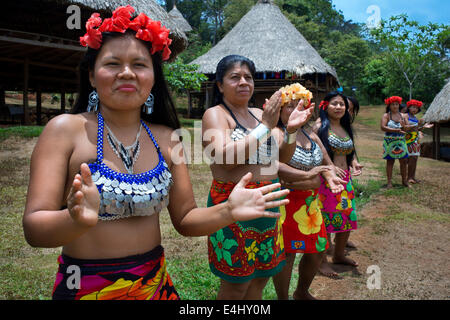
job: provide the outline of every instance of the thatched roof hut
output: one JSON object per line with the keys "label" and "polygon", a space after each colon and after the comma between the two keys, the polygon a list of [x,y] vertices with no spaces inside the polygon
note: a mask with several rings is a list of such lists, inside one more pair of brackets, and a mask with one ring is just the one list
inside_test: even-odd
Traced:
{"label": "thatched roof hut", "polygon": [[450,122],[450,80],[447,83],[434,99],[433,101],[427,110],[423,118],[427,122],[439,123],[446,122]]}
{"label": "thatched roof hut", "polygon": [[177,25],[179,29],[186,33],[191,31],[193,30],[191,26],[188,21],[184,18],[181,12],[177,9],[176,5],[175,4],[173,8],[169,13],[169,15],[171,18]]}
{"label": "thatched roof hut", "polygon": [[[166,11],[153,0],[134,0],[128,1],[110,0],[106,1],[92,0],[16,0],[3,2],[0,13],[0,115],[8,115],[13,111],[22,116],[23,122],[30,123],[37,114],[36,122],[40,123],[40,97],[42,92],[62,94],[60,113],[65,111],[65,105],[64,94],[77,92],[77,66],[86,49],[79,44],[79,37],[85,33],[85,22],[93,12],[99,12],[102,17],[110,16],[112,11],[119,6],[130,4],[139,12],[144,12],[153,19],[162,21],[162,24],[171,30],[170,37],[173,41],[170,47],[173,53],[172,58],[185,49],[187,45],[187,38],[183,31],[179,30]],[[30,109],[27,94],[23,94],[23,104],[11,106],[6,105],[5,96],[5,91],[37,92],[37,105],[35,110]],[[70,5],[76,5],[80,10],[80,28],[69,29],[68,21],[74,12],[67,10]],[[48,114],[54,115],[59,110],[50,110]],[[29,117],[32,110],[33,117]]]}
{"label": "thatched roof hut", "polygon": [[[450,81],[448,81],[441,91],[436,96],[423,117],[426,122],[434,123],[433,132],[433,158],[437,159],[441,158],[442,149],[440,141],[440,131],[441,127],[450,127]],[[450,155],[446,155],[447,160],[450,160]],[[448,153],[448,148],[445,149],[446,153]]]}
{"label": "thatched roof hut", "polygon": [[[299,81],[314,93],[316,102],[332,88],[337,87],[337,75],[335,69],[326,63],[317,52],[271,0],[260,0],[235,26],[226,36],[205,54],[191,62],[200,66],[199,72],[209,75],[214,74],[218,63],[223,57],[232,54],[239,54],[247,57],[255,63],[256,69],[262,76],[257,78],[255,82],[255,95],[256,105],[261,105],[265,98],[269,96],[278,88],[294,81]],[[211,90],[212,84],[207,82],[204,89],[209,99],[208,89]],[[275,77],[270,76],[275,73]]]}

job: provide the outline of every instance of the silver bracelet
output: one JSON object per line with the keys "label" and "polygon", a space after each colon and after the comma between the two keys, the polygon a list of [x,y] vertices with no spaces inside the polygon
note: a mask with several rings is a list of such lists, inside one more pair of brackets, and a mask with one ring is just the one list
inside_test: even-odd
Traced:
{"label": "silver bracelet", "polygon": [[269,137],[271,133],[269,129],[264,124],[260,123],[258,126],[253,129],[250,133],[250,135],[253,135],[259,142],[264,141]]}
{"label": "silver bracelet", "polygon": [[297,130],[293,133],[288,133],[286,127],[284,130],[284,143],[285,143],[289,144],[296,143],[296,139],[298,130]]}

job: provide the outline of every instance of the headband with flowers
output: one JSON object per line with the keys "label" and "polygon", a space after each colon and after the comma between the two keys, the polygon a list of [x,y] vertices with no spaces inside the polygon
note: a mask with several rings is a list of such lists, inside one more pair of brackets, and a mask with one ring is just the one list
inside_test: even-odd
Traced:
{"label": "headband with flowers", "polygon": [[329,104],[329,101],[324,100],[322,101],[321,102],[319,106],[319,110],[320,109],[325,111]]}
{"label": "headband with flowers", "polygon": [[86,34],[79,39],[82,46],[98,49],[101,47],[102,39],[102,32],[115,32],[124,33],[128,29],[136,31],[136,38],[144,41],[148,41],[152,43],[151,55],[159,51],[163,51],[162,56],[162,60],[168,60],[171,53],[169,46],[172,41],[169,37],[170,30],[161,25],[161,21],[155,21],[151,19],[145,14],[141,13],[132,20],[132,15],[136,10],[129,5],[118,7],[113,13],[112,17],[102,20],[99,13],[93,13],[86,23]]}
{"label": "headband with flowers", "polygon": [[385,103],[387,106],[395,102],[398,102],[400,105],[402,102],[402,98],[398,96],[392,96],[390,97],[386,99],[385,98]]}
{"label": "headband with flowers", "polygon": [[421,108],[423,104],[424,103],[418,100],[413,99],[407,102],[407,106],[408,108],[412,106],[417,106],[415,107]]}
{"label": "headband with flowers", "polygon": [[313,96],[311,92],[304,87],[299,83],[293,83],[295,84],[288,85],[280,89],[281,93],[282,105],[283,106],[294,100],[297,100],[302,99],[304,102],[304,109],[310,108],[311,104],[311,100]]}

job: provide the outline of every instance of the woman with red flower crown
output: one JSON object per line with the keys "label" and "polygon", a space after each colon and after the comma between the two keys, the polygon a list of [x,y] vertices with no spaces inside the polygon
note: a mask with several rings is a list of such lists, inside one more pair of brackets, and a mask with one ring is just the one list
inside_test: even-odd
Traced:
{"label": "woman with red flower crown", "polygon": [[286,195],[288,191],[271,192],[281,185],[274,184],[252,190],[244,188],[252,177],[250,173],[240,179],[226,202],[209,208],[197,208],[178,135],[175,130],[180,127],[174,106],[162,73],[162,62],[170,57],[169,30],[142,14],[133,19],[134,8],[128,6],[115,9],[112,17],[103,21],[98,13],[93,14],[86,24],[87,33],[80,40],[88,49],[80,65],[80,93],[71,114],[60,115],[49,122],[40,137],[32,154],[30,180],[23,222],[24,233],[28,244],[37,247],[64,247],[58,259],[59,267],[53,291],[53,299],[180,299],[167,272],[159,224],[159,213],[166,206],[176,230],[186,236],[200,236],[209,234],[233,222],[265,217],[272,218],[278,216],[266,210],[288,202],[275,200]]}
{"label": "woman with red flower crown", "polygon": [[423,135],[422,132],[423,128],[430,128],[434,125],[427,124],[421,119],[417,119],[416,114],[418,114],[423,104],[422,102],[418,100],[413,99],[407,102],[407,112],[409,124],[410,125],[414,126],[411,131],[407,132],[405,138],[408,150],[408,161],[407,165],[408,169],[408,183],[414,184],[419,182],[415,176],[417,164],[418,159],[420,155],[420,141]]}
{"label": "woman with red flower crown", "polygon": [[407,172],[408,152],[405,137],[406,131],[410,130],[409,127],[407,115],[400,112],[399,108],[402,101],[402,98],[398,96],[393,96],[385,99],[386,109],[386,113],[383,114],[381,121],[381,130],[385,132],[383,147],[384,150],[383,157],[387,162],[386,168],[387,178],[387,188],[392,188],[392,177],[393,167],[396,159],[398,159],[400,163],[400,168],[402,179],[402,184],[407,187],[410,187],[407,178]]}

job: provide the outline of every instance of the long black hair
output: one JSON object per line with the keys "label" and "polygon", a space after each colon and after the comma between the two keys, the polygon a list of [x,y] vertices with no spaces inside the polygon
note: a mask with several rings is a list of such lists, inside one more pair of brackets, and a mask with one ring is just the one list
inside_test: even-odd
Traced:
{"label": "long black hair", "polygon": [[[321,126],[318,131],[318,135],[320,139],[332,161],[334,158],[334,154],[329,144],[328,139],[329,132],[330,126],[330,121],[326,110],[320,109]],[[327,94],[323,100],[329,102],[334,98],[338,96],[342,97],[344,101],[345,105],[345,112],[344,116],[340,119],[340,123],[347,133],[354,142],[354,136],[351,124],[351,117],[348,111],[349,106],[348,105],[347,97],[338,91],[334,91]],[[350,155],[346,155],[347,161],[347,165],[350,167],[352,161],[355,154],[355,147]]]}
{"label": "long black hair", "polygon": [[220,91],[216,82],[223,83],[223,79],[227,71],[231,68],[237,63],[240,63],[240,65],[247,65],[254,80],[256,71],[254,62],[247,58],[243,56],[237,55],[228,55],[220,60],[216,68],[214,89],[213,94],[212,104],[210,107],[218,105],[223,103],[223,95]]}
{"label": "long black hair", "polygon": [[349,99],[353,106],[353,114],[351,116],[351,123],[353,123],[356,117],[359,112],[360,106],[358,101],[355,97],[351,96],[346,97]]}
{"label": "long black hair", "polygon": [[[176,111],[175,105],[169,91],[168,86],[163,73],[162,64],[162,58],[159,51],[151,56],[152,60],[155,81],[152,89],[152,93],[154,97],[154,102],[153,113],[149,115],[141,111],[141,118],[150,123],[165,125],[174,129],[180,128],[180,123]],[[79,65],[79,81],[78,96],[75,104],[71,110],[71,113],[75,114],[87,111],[88,101],[89,94],[94,90],[89,80],[89,72],[94,70],[96,60],[101,48],[97,50],[89,47]],[[125,34],[114,32],[106,32],[102,33],[102,45],[108,41],[115,38],[136,34],[129,29]],[[150,50],[151,46],[151,42],[143,41],[138,39]]]}

